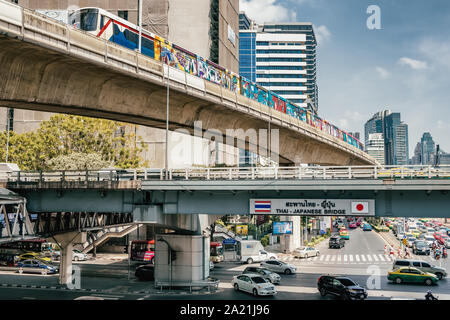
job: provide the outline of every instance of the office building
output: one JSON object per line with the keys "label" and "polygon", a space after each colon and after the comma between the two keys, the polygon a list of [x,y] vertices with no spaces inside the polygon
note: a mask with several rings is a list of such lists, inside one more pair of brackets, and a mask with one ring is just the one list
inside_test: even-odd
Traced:
{"label": "office building", "polygon": [[423,135],[420,142],[421,146],[421,164],[425,165],[429,165],[434,163],[436,151],[436,147],[432,137],[430,133],[426,131]]}
{"label": "office building", "polygon": [[420,142],[418,142],[414,150],[414,154],[412,158],[411,159],[409,164],[413,165],[417,165],[421,164],[421,151],[422,147]]}
{"label": "office building", "polygon": [[383,134],[381,133],[374,133],[369,135],[368,143],[365,145],[366,151],[369,155],[376,159],[380,164],[384,165],[385,161],[384,139]]}
{"label": "office building", "polygon": [[376,133],[382,133],[384,138],[385,150],[385,165],[407,165],[409,161],[408,132],[408,126],[400,120],[400,113],[393,113],[389,110],[385,110],[377,113],[369,120],[365,123],[365,144],[368,144],[370,135]]}
{"label": "office building", "polygon": [[241,12],[240,17],[240,74],[249,79],[272,91],[302,107],[307,108],[316,114],[318,109],[318,91],[316,73],[316,40],[312,24],[300,22],[290,23],[265,23],[261,25],[257,25]]}

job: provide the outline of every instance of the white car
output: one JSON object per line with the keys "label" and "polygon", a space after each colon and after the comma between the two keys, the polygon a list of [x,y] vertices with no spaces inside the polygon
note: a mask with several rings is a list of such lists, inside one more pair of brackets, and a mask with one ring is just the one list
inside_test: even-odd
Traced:
{"label": "white car", "polygon": [[250,274],[240,274],[242,275],[233,276],[232,282],[231,282],[235,290],[238,291],[238,290],[245,291],[251,293],[255,296],[264,295],[274,295],[277,293],[274,285],[258,275]]}
{"label": "white car", "polygon": [[288,275],[292,274],[296,272],[296,267],[292,265],[286,263],[282,261],[277,260],[273,259],[275,260],[268,260],[260,263],[260,266],[269,270],[273,272],[280,273],[284,273]]}
{"label": "white car", "polygon": [[433,242],[434,244],[435,238],[433,236],[429,235],[425,235],[424,241],[426,241],[429,247],[432,247]]}
{"label": "white car", "polygon": [[[74,249],[72,252],[72,261],[84,261],[88,259],[88,255],[78,250]],[[54,254],[55,257],[58,261],[60,258],[60,251],[55,251]]]}
{"label": "white car", "polygon": [[295,249],[293,253],[294,257],[300,258],[304,258],[315,257],[321,254],[320,253],[316,248],[310,247],[300,247],[296,249]]}

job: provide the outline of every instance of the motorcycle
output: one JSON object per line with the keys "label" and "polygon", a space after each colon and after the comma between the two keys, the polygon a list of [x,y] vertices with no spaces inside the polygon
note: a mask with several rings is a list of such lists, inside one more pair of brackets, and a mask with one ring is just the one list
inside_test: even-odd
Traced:
{"label": "motorcycle", "polygon": [[442,256],[443,258],[447,258],[447,250],[444,250]]}
{"label": "motorcycle", "polygon": [[425,299],[428,300],[438,300],[438,297],[436,297],[432,294],[431,290],[430,292],[429,290],[425,296]]}

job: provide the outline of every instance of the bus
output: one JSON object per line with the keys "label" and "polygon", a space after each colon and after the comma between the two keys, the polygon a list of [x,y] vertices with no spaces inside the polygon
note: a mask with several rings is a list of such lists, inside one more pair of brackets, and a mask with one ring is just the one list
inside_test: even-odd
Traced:
{"label": "bus", "polygon": [[217,242],[210,242],[210,261],[212,261],[214,263],[218,263],[224,261],[223,247],[221,243]]}
{"label": "bus", "polygon": [[134,261],[138,261],[149,262],[153,264],[154,264],[155,250],[155,241],[153,240],[134,240],[131,242],[130,259],[130,260]]}

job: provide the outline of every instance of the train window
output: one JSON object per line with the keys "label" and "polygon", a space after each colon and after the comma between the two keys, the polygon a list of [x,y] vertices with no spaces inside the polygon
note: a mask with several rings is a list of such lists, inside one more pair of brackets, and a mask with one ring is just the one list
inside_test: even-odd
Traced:
{"label": "train window", "polygon": [[100,30],[103,29],[104,25],[104,18],[105,18],[102,14],[100,22]]}
{"label": "train window", "polygon": [[154,42],[151,40],[147,39],[143,37],[142,40],[142,53],[153,58],[154,58]]}
{"label": "train window", "polygon": [[70,16],[70,20],[71,24],[72,25],[85,31],[95,31],[97,28],[98,14],[98,10],[96,9],[84,9],[77,12],[76,12]]}
{"label": "train window", "polygon": [[124,33],[125,37],[128,41],[133,42],[135,45],[135,47],[138,47],[138,35],[132,32],[127,29],[125,29]]}

